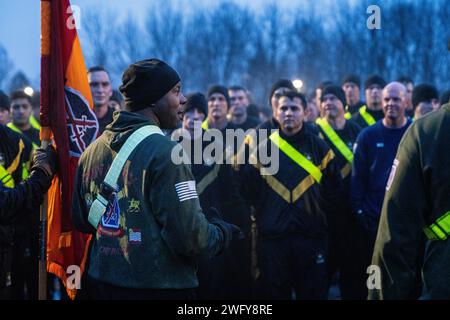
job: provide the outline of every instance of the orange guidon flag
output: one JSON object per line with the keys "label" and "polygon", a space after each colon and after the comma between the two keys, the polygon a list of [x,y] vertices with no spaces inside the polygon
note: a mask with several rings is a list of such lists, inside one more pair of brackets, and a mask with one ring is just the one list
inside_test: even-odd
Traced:
{"label": "orange guidon flag", "polygon": [[[41,0],[41,104],[40,117],[42,129],[41,138],[48,140],[52,135],[58,154],[59,171],[48,193],[47,230],[47,271],[57,275],[67,286],[68,267],[72,265],[70,273],[77,268],[83,273],[85,264],[90,236],[76,231],[72,223],[71,214],[71,207],[73,186],[76,168],[80,155],[97,136],[98,132],[98,122],[92,110],[93,105],[81,48],[69,0]],[[68,286],[67,291],[72,300],[75,296],[76,289]]]}

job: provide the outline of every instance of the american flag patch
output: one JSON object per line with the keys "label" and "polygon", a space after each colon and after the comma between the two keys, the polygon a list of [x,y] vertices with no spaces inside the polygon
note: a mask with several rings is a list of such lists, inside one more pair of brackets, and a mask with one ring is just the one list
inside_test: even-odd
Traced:
{"label": "american flag patch", "polygon": [[175,184],[175,188],[179,198],[180,202],[182,202],[191,199],[198,198],[195,182],[194,180],[189,180],[191,181],[186,181]]}
{"label": "american flag patch", "polygon": [[132,243],[140,243],[141,241],[141,233],[140,229],[129,229],[129,242]]}

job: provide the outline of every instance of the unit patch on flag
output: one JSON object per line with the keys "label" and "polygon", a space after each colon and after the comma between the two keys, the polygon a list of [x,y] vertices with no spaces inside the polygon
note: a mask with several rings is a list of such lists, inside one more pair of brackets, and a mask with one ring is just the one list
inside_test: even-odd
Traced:
{"label": "unit patch on flag", "polygon": [[198,197],[196,189],[195,180],[189,180],[191,181],[186,181],[175,184],[175,188],[180,202],[182,202],[191,199],[198,198]]}

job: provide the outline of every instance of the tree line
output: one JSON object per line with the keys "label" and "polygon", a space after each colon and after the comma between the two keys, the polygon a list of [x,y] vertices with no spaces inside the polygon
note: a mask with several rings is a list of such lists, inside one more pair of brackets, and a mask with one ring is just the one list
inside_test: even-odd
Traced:
{"label": "tree line", "polygon": [[[205,92],[210,85],[219,83],[227,85],[239,84],[249,88],[256,103],[262,106],[268,106],[268,92],[272,83],[279,78],[301,78],[305,84],[304,91],[310,93],[320,81],[329,80],[339,83],[343,76],[350,73],[358,74],[362,80],[376,72],[389,81],[404,75],[410,76],[416,83],[430,82],[442,90],[450,89],[449,71],[450,7],[445,0],[389,1],[358,1],[344,0],[325,3],[310,1],[288,6],[270,3],[257,10],[229,1],[220,1],[206,9],[189,1],[174,1],[154,0],[147,10],[143,22],[130,14],[125,19],[117,20],[117,12],[101,10],[97,7],[82,13],[82,28],[79,32],[87,66],[101,65],[110,70],[115,86],[119,85],[122,72],[133,61],[150,57],[159,57],[175,67],[182,77],[185,92],[197,90]],[[366,9],[373,4],[380,6],[381,29],[368,29],[366,22],[370,15]],[[0,60],[0,80],[3,71]]]}

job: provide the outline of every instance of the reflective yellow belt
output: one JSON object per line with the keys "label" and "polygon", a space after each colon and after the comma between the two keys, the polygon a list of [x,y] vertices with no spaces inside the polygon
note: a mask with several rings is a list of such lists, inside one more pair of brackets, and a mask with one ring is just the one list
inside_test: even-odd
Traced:
{"label": "reflective yellow belt", "polygon": [[442,216],[436,220],[436,222],[427,227],[423,229],[426,235],[429,240],[446,240],[450,235],[450,211],[448,211]]}
{"label": "reflective yellow belt", "polygon": [[9,172],[5,169],[3,165],[0,165],[0,180],[3,185],[4,186],[8,188],[14,188],[15,182],[14,184],[14,180]]}
{"label": "reflective yellow belt", "polygon": [[332,143],[347,160],[351,165],[353,161],[353,154],[351,150],[350,149],[339,136],[336,132],[329,124],[325,118],[324,119],[318,118],[316,122],[322,129]]}
{"label": "reflective yellow belt", "polygon": [[361,115],[368,125],[370,126],[376,123],[376,121],[371,114],[367,112],[367,109],[366,104],[359,109],[360,116]]}
{"label": "reflective yellow belt", "polygon": [[21,130],[11,122],[7,124],[7,127],[16,132],[20,134],[23,134]]}
{"label": "reflective yellow belt", "polygon": [[280,136],[278,132],[274,132],[274,133],[270,135],[269,139],[282,151],[290,158],[306,171],[319,183],[320,183],[322,176],[321,170],[305,157],[298,151],[282,138]]}
{"label": "reflective yellow belt", "polygon": [[40,124],[34,116],[33,113],[30,117],[29,121],[31,126],[37,130],[40,130],[41,128]]}
{"label": "reflective yellow belt", "polygon": [[[23,132],[16,126],[11,122],[7,124],[8,127],[14,131],[20,134],[23,134]],[[32,143],[33,149],[38,149],[39,147],[38,145],[33,142]]]}

